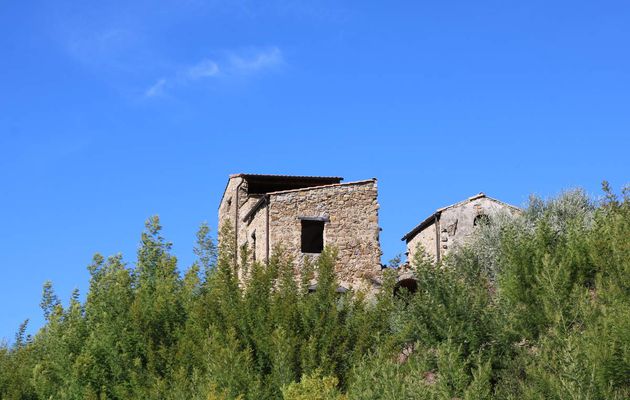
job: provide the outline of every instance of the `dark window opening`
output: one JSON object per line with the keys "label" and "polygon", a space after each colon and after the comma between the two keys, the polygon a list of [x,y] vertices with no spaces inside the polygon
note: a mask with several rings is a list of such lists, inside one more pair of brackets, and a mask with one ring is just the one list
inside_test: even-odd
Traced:
{"label": "dark window opening", "polygon": [[478,226],[483,225],[485,226],[490,224],[490,220],[487,214],[480,214],[475,217],[473,222],[473,226]]}
{"label": "dark window opening", "polygon": [[296,189],[340,183],[344,178],[338,177],[315,177],[293,176],[276,176],[254,175],[242,175],[247,182],[247,192],[250,194],[262,194],[275,191]]}
{"label": "dark window opening", "polygon": [[253,261],[256,261],[256,235],[255,231],[251,234],[252,244],[252,253]]}
{"label": "dark window opening", "polygon": [[320,253],[323,251],[324,243],[323,234],[324,236],[324,221],[308,220],[302,220],[301,225],[302,229],[301,234],[301,251],[304,253]]}
{"label": "dark window opening", "polygon": [[416,293],[418,289],[418,282],[413,278],[406,278],[408,279],[403,279],[398,282],[394,288],[394,295],[400,295],[402,291],[407,293],[412,294]]}

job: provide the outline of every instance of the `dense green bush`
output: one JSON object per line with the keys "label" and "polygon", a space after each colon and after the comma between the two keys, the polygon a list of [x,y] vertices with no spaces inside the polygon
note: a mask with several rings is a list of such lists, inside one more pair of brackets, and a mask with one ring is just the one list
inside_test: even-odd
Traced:
{"label": "dense green bush", "polygon": [[[26,322],[18,331],[13,345],[0,344],[0,399],[455,399],[620,399],[630,397],[630,199],[626,190],[620,200],[604,185],[605,198],[597,204],[577,190],[548,201],[533,198],[523,214],[513,219],[500,215],[479,229],[474,240],[437,263],[420,254],[411,262],[419,283],[417,292],[393,296],[395,273],[385,270],[383,288],[373,300],[360,293],[337,294],[334,272],[335,251],[327,248],[315,263],[308,263],[296,281],[292,263],[278,248],[267,266],[244,257],[236,262],[231,229],[223,227],[221,247],[217,250],[205,225],[197,235],[196,262],[182,276],[156,217],[149,219],[133,266],[117,255],[106,258],[96,255],[89,267],[91,278],[85,303],[74,293],[69,304],[63,308],[49,283],[45,284],[41,303],[47,324],[32,337],[26,335]],[[308,287],[311,277],[318,276],[318,290],[309,294]],[[245,284],[240,282],[238,273],[244,273]]]}

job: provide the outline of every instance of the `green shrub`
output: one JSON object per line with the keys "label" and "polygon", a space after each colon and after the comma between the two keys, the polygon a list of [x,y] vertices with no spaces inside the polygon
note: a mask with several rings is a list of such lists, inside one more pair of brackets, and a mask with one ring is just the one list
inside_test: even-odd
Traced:
{"label": "green shrub", "polygon": [[[418,282],[418,292],[394,297],[395,271],[384,272],[382,289],[373,300],[360,293],[336,294],[335,251],[327,248],[316,261],[308,262],[296,280],[292,262],[277,248],[267,266],[244,257],[236,261],[233,236],[228,224],[221,229],[221,245],[217,250],[205,225],[199,230],[195,252],[198,260],[181,276],[169,242],[162,237],[158,218],[150,218],[142,235],[136,263],[127,264],[120,254],[107,258],[96,255],[90,267],[90,288],[83,304],[76,293],[64,308],[49,283],[45,284],[41,304],[47,323],[32,338],[25,335],[26,324],[19,329],[14,345],[0,344],[0,399],[352,399],[621,399],[630,397],[630,200],[627,188],[619,199],[604,185],[604,200],[594,203],[578,190],[547,201],[533,198],[523,214],[514,218],[500,216],[478,230],[478,237],[437,263],[420,254],[412,263]],[[318,277],[317,291],[309,294],[308,287],[314,275]]]}

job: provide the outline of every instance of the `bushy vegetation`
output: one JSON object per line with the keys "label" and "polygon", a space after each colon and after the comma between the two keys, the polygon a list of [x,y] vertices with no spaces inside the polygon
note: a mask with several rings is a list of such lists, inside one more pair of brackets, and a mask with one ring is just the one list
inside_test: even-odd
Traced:
{"label": "bushy vegetation", "polygon": [[[630,199],[626,190],[619,200],[605,184],[605,199],[596,204],[580,191],[569,192],[549,201],[533,199],[521,217],[496,218],[480,228],[475,240],[437,263],[421,254],[411,263],[418,279],[418,292],[392,296],[395,280],[393,271],[385,271],[383,288],[373,300],[360,293],[338,294],[334,273],[335,251],[329,248],[295,280],[294,265],[278,250],[268,265],[236,259],[232,240],[220,240],[221,248],[216,248],[205,225],[197,235],[196,262],[181,276],[169,243],[162,236],[158,218],[148,220],[135,263],[131,266],[119,254],[108,258],[96,255],[90,265],[90,288],[83,303],[75,292],[69,304],[62,307],[50,283],[45,283],[41,304],[47,323],[33,338],[26,335],[26,324],[20,327],[13,344],[0,346],[0,399],[454,399],[622,399],[630,397]],[[318,277],[317,291],[309,294],[308,287],[313,275]],[[246,285],[239,282],[238,271],[247,271]],[[228,239],[232,234],[226,226],[220,233]]]}

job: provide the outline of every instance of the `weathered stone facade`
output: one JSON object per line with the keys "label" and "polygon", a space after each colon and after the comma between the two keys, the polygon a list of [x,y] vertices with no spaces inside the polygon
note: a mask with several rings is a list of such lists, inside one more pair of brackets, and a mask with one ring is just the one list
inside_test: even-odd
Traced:
{"label": "weathered stone facade", "polygon": [[338,252],[336,270],[339,283],[346,288],[371,290],[381,271],[379,235],[377,189],[376,179],[345,183],[341,183],[341,178],[331,177],[295,177],[239,174],[231,176],[219,207],[219,221],[221,225],[227,223],[235,227],[237,249],[247,245],[254,260],[266,262],[274,248],[281,246],[295,261],[297,268],[301,267],[307,257],[318,258],[318,251],[310,252],[305,251],[304,237],[308,232],[305,227],[309,225],[320,226],[323,245],[336,248]]}
{"label": "weathered stone facade", "polygon": [[520,212],[518,208],[489,197],[481,193],[461,202],[439,209],[402,238],[407,243],[407,254],[408,260],[413,260],[417,249],[422,249],[429,255],[438,260],[450,251],[463,243],[474,234],[476,226],[500,212],[504,212],[513,215]]}
{"label": "weathered stone facade", "polygon": [[[381,253],[379,238],[377,179],[343,183],[341,177],[317,177],[239,174],[230,177],[219,207],[219,225],[228,224],[234,228],[238,259],[246,246],[252,260],[267,262],[273,251],[279,247],[293,259],[297,270],[301,268],[307,258],[317,259],[324,246],[337,248],[338,254],[336,271],[339,284],[344,288],[360,289],[372,292],[379,287],[382,276]],[[450,251],[463,243],[475,233],[476,226],[499,213],[517,214],[521,210],[480,193],[461,202],[439,209],[403,237],[407,247],[407,259],[412,261],[418,249],[422,249],[438,261]],[[414,291],[417,287],[412,268],[407,264],[398,271],[398,286]]]}

